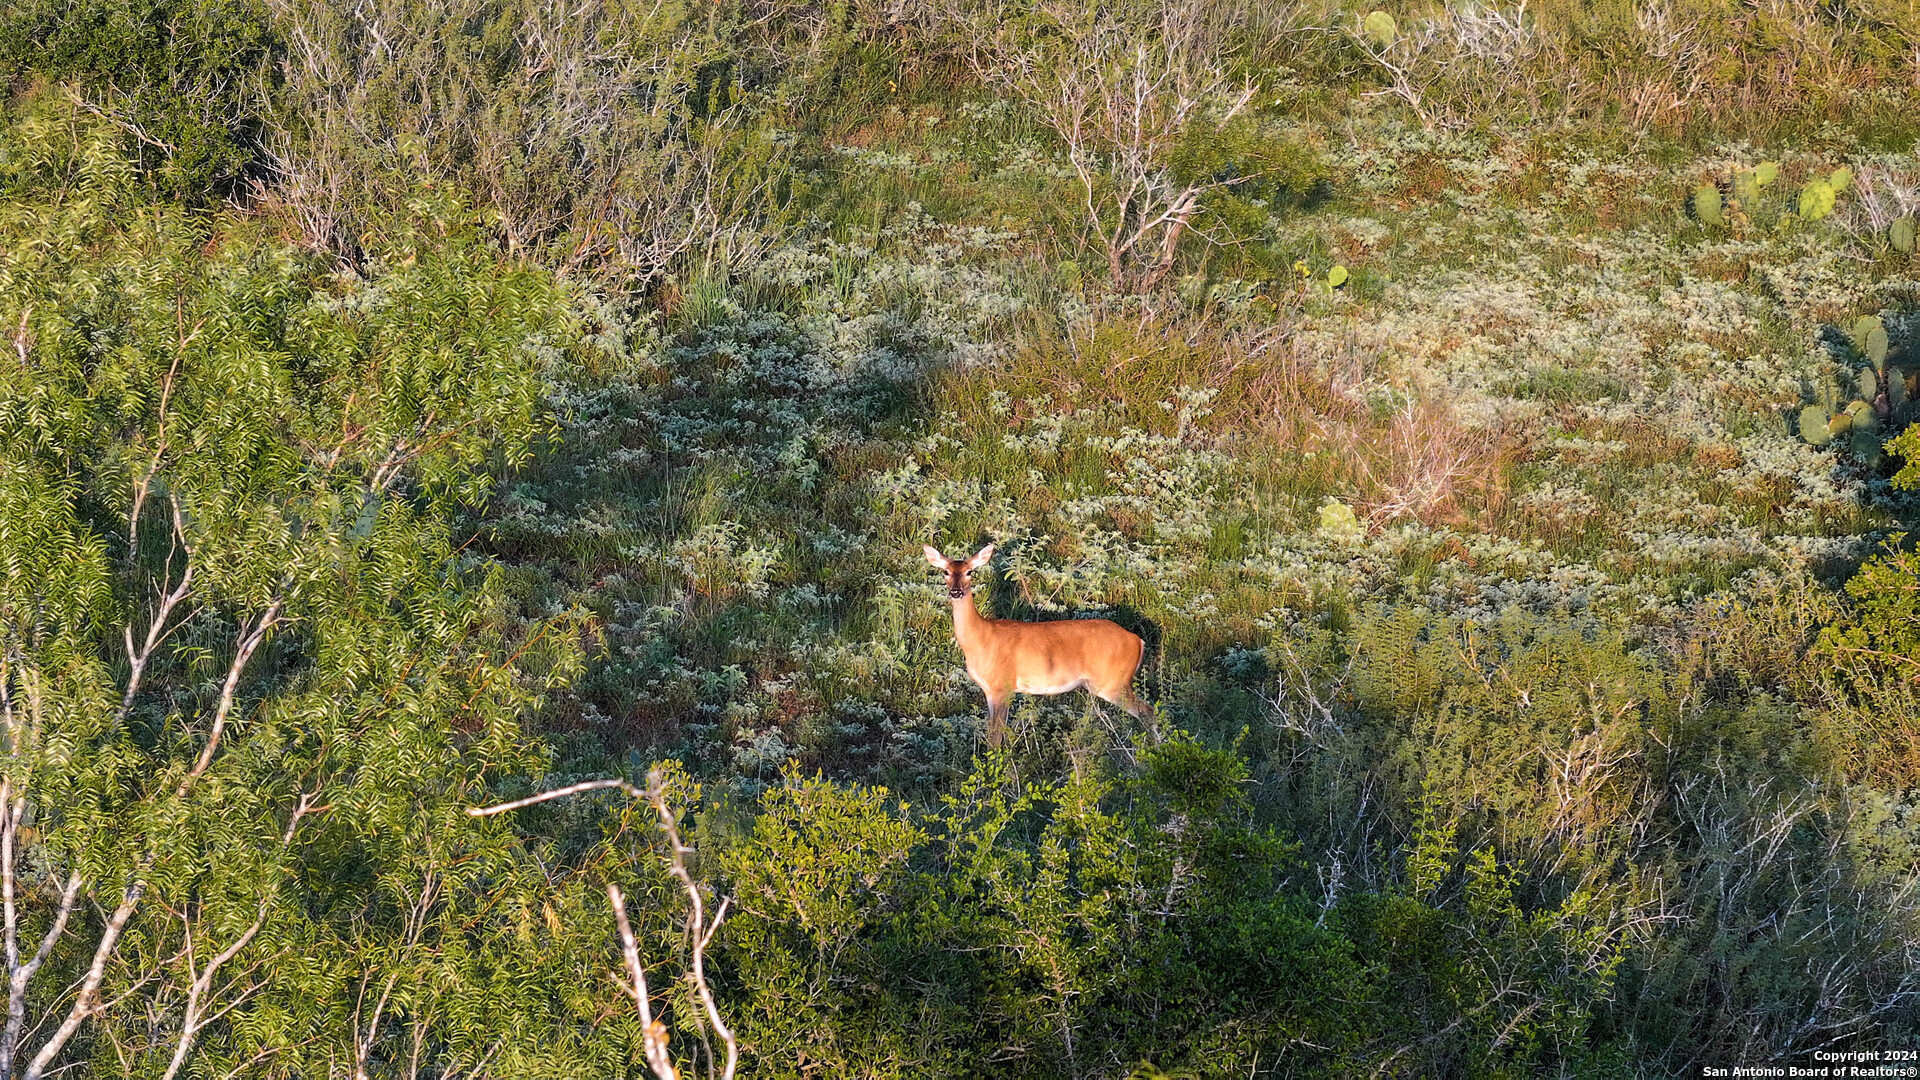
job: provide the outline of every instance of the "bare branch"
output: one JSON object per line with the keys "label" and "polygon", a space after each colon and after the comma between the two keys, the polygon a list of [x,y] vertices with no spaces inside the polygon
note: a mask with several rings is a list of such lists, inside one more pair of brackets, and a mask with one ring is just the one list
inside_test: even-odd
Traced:
{"label": "bare branch", "polygon": [[[254,938],[264,926],[275,892],[272,888],[259,901],[255,919],[235,941],[215,956],[195,977],[189,988],[188,997],[174,1054],[162,1080],[173,1080],[183,1067],[197,1034],[232,1005],[209,1016],[205,1014],[205,1003],[219,970],[241,952]],[[301,820],[313,811],[314,793],[303,793],[283,833],[280,847],[283,854],[290,845]],[[191,924],[187,928],[189,950],[191,946]],[[191,955],[189,951],[189,970],[191,970]]]}
{"label": "bare branch", "polygon": [[665,1026],[653,1017],[650,996],[643,967],[639,961],[636,941],[626,912],[624,895],[616,884],[608,883],[607,892],[621,939],[624,962],[632,985],[628,992],[636,1001],[642,1024],[644,1052],[649,1065],[659,1080],[678,1080],[678,1073],[672,1062],[668,1050]]}
{"label": "bare branch", "polygon": [[19,959],[16,896],[17,885],[14,855],[18,824],[25,810],[26,798],[12,798],[12,780],[0,781],[0,859],[0,904],[4,907],[5,945],[8,980],[8,1010],[4,1036],[0,1036],[0,1079],[13,1076],[14,1057],[24,1029],[26,996],[30,981],[62,936],[79,895],[82,878],[77,870],[69,875],[52,923],[32,958],[23,964]]}
{"label": "bare branch", "polygon": [[193,784],[210,766],[221,741],[225,724],[232,708],[240,678],[247,663],[278,621],[284,598],[276,596],[264,611],[246,627],[242,635],[216,707],[214,721],[206,744],[194,765],[183,779],[176,793],[177,797],[184,798]]}
{"label": "bare branch", "polygon": [[690,977],[712,1025],[726,1046],[727,1053],[722,1080],[732,1080],[737,1066],[738,1047],[736,1037],[723,1021],[704,973],[704,955],[706,947],[724,919],[727,903],[723,902],[710,926],[705,923],[703,896],[685,865],[684,856],[690,849],[683,846],[672,813],[665,800],[665,778],[657,767],[649,771],[646,798],[658,815],[669,846],[669,871],[681,884],[689,899],[688,927],[693,940]]}
{"label": "bare branch", "polygon": [[30,368],[30,353],[33,342],[29,321],[33,310],[33,304],[28,304],[23,308],[18,327],[10,335],[10,340],[14,344],[22,369]]}
{"label": "bare branch", "polygon": [[174,588],[162,595],[150,622],[142,645],[135,647],[131,622],[122,629],[131,670],[121,705],[114,716],[116,724],[125,720],[138,693],[146,667],[154,651],[171,631],[168,623],[174,609],[186,596],[193,582],[195,567],[189,564]]}
{"label": "bare branch", "polygon": [[[665,776],[657,767],[649,771],[645,791],[622,779],[606,779],[582,782],[507,803],[467,810],[470,816],[486,816],[592,790],[619,789],[631,797],[644,800],[655,810],[668,843],[668,872],[679,882],[689,901],[688,935],[692,944],[688,976],[702,1004],[707,1019],[726,1047],[726,1059],[721,1075],[724,1080],[733,1080],[738,1062],[738,1039],[722,1018],[704,971],[705,952],[724,920],[731,899],[723,900],[710,922],[706,915],[705,899],[687,867],[684,856],[692,850],[684,846],[665,796]],[[667,1051],[665,1026],[653,1019],[643,971],[625,908],[624,897],[616,885],[609,884],[608,892],[622,940],[623,955],[632,985],[626,992],[635,999],[641,1014],[646,1054],[650,1065],[661,1080],[678,1080]]]}
{"label": "bare branch", "polygon": [[106,962],[113,952],[146,887],[144,873],[150,864],[150,860],[136,871],[135,881],[124,891],[122,899],[109,918],[79,991],[65,1019],[29,1064],[24,1074],[24,1080],[40,1080],[49,1065],[72,1037],[86,1018],[93,1013],[100,984],[104,976]]}
{"label": "bare branch", "polygon": [[578,783],[509,802],[482,808],[470,808],[465,811],[469,816],[484,817],[525,807],[531,805],[588,791],[615,788],[621,789],[630,796],[637,799],[647,799],[646,793],[622,779],[603,779]]}

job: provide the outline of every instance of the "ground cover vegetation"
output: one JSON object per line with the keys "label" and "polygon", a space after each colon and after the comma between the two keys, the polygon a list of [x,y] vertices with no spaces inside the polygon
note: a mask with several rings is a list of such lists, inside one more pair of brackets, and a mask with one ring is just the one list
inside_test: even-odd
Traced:
{"label": "ground cover vegetation", "polygon": [[[26,0],[0,14],[0,865],[8,998],[0,1076],[714,1076],[766,1076],[1656,1076],[1920,1041],[1920,558],[1912,546],[1920,473],[1920,19],[1905,0],[1366,5],[1316,1],[544,4],[523,0]],[[1018,700],[1008,747],[993,754],[923,543],[955,555],[998,546],[977,597],[1001,618],[1111,617],[1147,639],[1143,720],[1076,695]]]}

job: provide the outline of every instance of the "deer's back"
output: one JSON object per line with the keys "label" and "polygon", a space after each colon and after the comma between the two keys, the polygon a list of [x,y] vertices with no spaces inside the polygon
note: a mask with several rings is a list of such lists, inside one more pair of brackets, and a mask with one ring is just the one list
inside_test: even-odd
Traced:
{"label": "deer's back", "polygon": [[1129,683],[1144,651],[1143,639],[1108,619],[1072,619],[1043,622],[989,620],[984,662],[976,672],[1025,693],[1058,693],[1086,684],[1105,686]]}

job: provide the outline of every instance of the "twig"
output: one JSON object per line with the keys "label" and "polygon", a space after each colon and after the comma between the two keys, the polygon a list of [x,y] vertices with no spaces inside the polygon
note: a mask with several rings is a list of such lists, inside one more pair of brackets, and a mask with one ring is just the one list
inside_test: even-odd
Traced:
{"label": "twig", "polygon": [[656,811],[669,842],[669,871],[681,884],[689,899],[688,927],[694,941],[691,957],[691,977],[710,1021],[726,1046],[727,1054],[722,1080],[732,1080],[737,1066],[737,1039],[721,1017],[704,973],[704,951],[723,922],[730,899],[723,900],[710,925],[704,923],[704,901],[697,886],[686,867],[683,856],[689,850],[682,845],[673,816],[664,798],[664,777],[657,767],[649,770],[646,798]]}
{"label": "twig", "polygon": [[177,153],[177,148],[172,144],[154,137],[138,124],[127,118],[115,115],[84,99],[69,85],[63,84],[62,88],[75,105],[101,119],[121,127],[143,142],[171,154]]}
{"label": "twig", "polygon": [[[255,920],[231,945],[217,954],[190,984],[176,1049],[162,1080],[171,1080],[178,1075],[199,1031],[228,1010],[223,1009],[210,1016],[203,1016],[204,1005],[218,971],[244,949],[264,926],[275,891],[270,889],[259,901]],[[316,793],[303,793],[283,833],[281,848],[283,854],[290,846],[300,821],[313,810],[313,800]],[[191,924],[183,912],[189,951],[192,944]],[[188,956],[189,971],[193,970],[190,950]]]}

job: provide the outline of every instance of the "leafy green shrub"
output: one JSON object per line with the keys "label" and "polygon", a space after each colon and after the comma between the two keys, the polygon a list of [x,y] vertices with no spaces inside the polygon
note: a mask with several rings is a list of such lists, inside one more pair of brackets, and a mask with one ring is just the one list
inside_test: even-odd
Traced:
{"label": "leafy green shrub", "polygon": [[1850,602],[1845,617],[1822,631],[1818,652],[1827,665],[1836,716],[1844,732],[1839,743],[1846,748],[1851,772],[1896,787],[1911,787],[1920,777],[1920,554],[1902,544],[1904,535],[1890,539],[1886,553],[1867,561],[1845,586]]}
{"label": "leafy green shrub", "polygon": [[[1353,660],[1343,682],[1302,693],[1303,712],[1317,700],[1342,706],[1276,779],[1273,805],[1313,850],[1339,854],[1358,879],[1384,882],[1373,825],[1329,810],[1384,791],[1397,792],[1395,834],[1407,837],[1404,885],[1418,906],[1384,888],[1358,889],[1347,903],[1354,940],[1379,943],[1406,996],[1386,1006],[1406,1010],[1398,1028],[1455,1032],[1427,1071],[1501,1069],[1494,1032],[1531,1030],[1539,1053],[1581,1060],[1589,1047],[1608,1055],[1635,1045],[1668,1049],[1635,1053],[1665,1072],[1734,1052],[1756,1037],[1780,1055],[1860,1026],[1902,1031],[1902,1009],[1887,996],[1906,976],[1893,945],[1913,926],[1910,878],[1834,852],[1873,842],[1869,819],[1857,817],[1836,760],[1849,732],[1830,730],[1821,714],[1730,683],[1712,693],[1602,627],[1578,619],[1511,616],[1489,625],[1403,611],[1361,618],[1343,645]],[[1562,1001],[1527,1010],[1545,1026],[1485,1027],[1453,1010],[1485,999],[1458,989],[1483,976]],[[1486,974],[1509,962],[1535,973],[1524,980]],[[1472,929],[1483,914],[1504,911],[1488,929]],[[1461,869],[1454,852],[1474,853]]]}
{"label": "leafy green shrub", "polygon": [[1479,848],[1466,856],[1456,889],[1447,888],[1459,858],[1453,825],[1439,821],[1438,800],[1429,799],[1416,822],[1404,889],[1389,893],[1352,893],[1333,909],[1331,923],[1360,946],[1360,957],[1382,966],[1381,1032],[1392,1049],[1380,1059],[1402,1069],[1427,1075],[1536,1076],[1551,1070],[1582,1073],[1620,1068],[1617,1047],[1594,1048],[1588,1026],[1595,1008],[1607,999],[1623,958],[1622,941],[1603,896],[1577,890],[1553,906],[1525,912],[1516,900],[1517,871],[1500,865],[1490,848]]}
{"label": "leafy green shrub", "polygon": [[201,206],[242,191],[249,180],[261,179],[260,158],[281,44],[264,5],[253,0],[27,0],[0,13],[0,74],[68,84],[93,108],[132,135],[139,164],[167,196]]}
{"label": "leafy green shrub", "polygon": [[736,1009],[758,1071],[803,1076],[811,1064],[871,1075],[1056,1075],[1154,1062],[1169,1068],[1246,1069],[1256,1058],[1306,1071],[1338,1060],[1366,1036],[1367,973],[1350,959],[1352,946],[1322,928],[1285,886],[1296,849],[1248,820],[1245,766],[1237,757],[1177,739],[1142,752],[1143,776],[1119,783],[1082,780],[1011,787],[1000,761],[973,775],[914,826],[900,819],[881,790],[852,791],[792,776],[765,796],[752,837],[727,856],[741,905],[726,952],[743,976]]}

